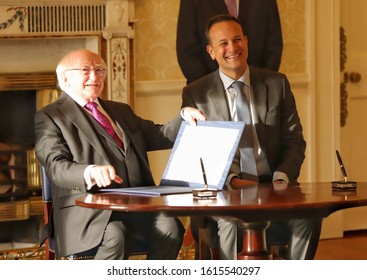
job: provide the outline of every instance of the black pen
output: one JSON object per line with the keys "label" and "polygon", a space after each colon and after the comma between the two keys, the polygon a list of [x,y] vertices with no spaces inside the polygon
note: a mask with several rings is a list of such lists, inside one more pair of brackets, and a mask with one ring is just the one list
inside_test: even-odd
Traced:
{"label": "black pen", "polygon": [[203,177],[206,190],[208,187],[207,180],[204,166],[202,158],[200,158],[200,161],[202,172]]}
{"label": "black pen", "polygon": [[342,173],[344,177],[344,181],[347,182],[348,182],[346,171],[344,166],[340,155],[337,149],[336,152],[337,157],[341,170]]}

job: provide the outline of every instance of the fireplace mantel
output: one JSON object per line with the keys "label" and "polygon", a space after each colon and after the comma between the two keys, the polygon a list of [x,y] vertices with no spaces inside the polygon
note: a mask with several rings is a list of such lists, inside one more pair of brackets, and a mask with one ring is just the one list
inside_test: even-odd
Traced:
{"label": "fireplace mantel", "polygon": [[[0,58],[2,62],[0,66],[0,86],[3,86],[4,79],[8,81],[19,75],[25,77],[28,73],[31,79],[41,79],[46,75],[53,75],[58,61],[69,51],[79,48],[87,48],[101,54],[106,61],[109,71],[106,89],[104,98],[129,103],[133,106],[134,100],[133,95],[134,83],[133,78],[134,69],[132,60],[133,56],[134,20],[134,0],[93,0],[88,2],[79,0],[73,1],[68,0],[60,1],[35,1],[14,1],[10,0],[0,2],[0,38],[2,42],[0,46]],[[40,77],[35,78],[38,73]]]}

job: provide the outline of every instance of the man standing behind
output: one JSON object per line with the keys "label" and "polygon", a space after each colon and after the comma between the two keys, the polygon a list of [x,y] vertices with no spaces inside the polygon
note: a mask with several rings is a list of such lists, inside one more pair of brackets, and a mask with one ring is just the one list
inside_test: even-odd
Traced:
{"label": "man standing behind", "polygon": [[[281,183],[296,182],[303,162],[306,144],[302,134],[302,128],[296,107],[295,100],[288,81],[285,75],[280,73],[254,67],[247,65],[248,47],[248,38],[244,35],[241,25],[236,18],[226,14],[211,17],[207,25],[207,37],[208,41],[207,50],[211,58],[219,63],[219,69],[190,84],[183,89],[183,106],[195,107],[202,111],[209,121],[244,121],[246,124],[227,182],[230,187],[234,188],[256,183]],[[317,248],[321,227],[322,219],[286,220],[282,225],[288,227],[292,234],[289,240],[289,250],[287,258],[292,259],[313,259]],[[237,255],[237,223],[236,219],[214,218],[218,222],[219,250],[221,259],[235,259]],[[276,226],[273,222],[269,227]]]}
{"label": "man standing behind", "polygon": [[[148,243],[147,259],[176,259],[183,240],[184,228],[177,218],[169,217],[161,213],[128,213],[84,208],[76,206],[75,201],[78,197],[86,195],[88,191],[106,187],[119,188],[154,185],[153,177],[148,162],[147,151],[171,148],[176,137],[182,119],[180,114],[173,120],[165,125],[159,125],[139,117],[126,104],[100,99],[106,76],[106,64],[99,55],[88,50],[80,49],[69,53],[61,60],[56,69],[59,85],[63,92],[58,100],[37,112],[35,118],[36,139],[35,148],[36,154],[52,183],[53,214],[51,223],[54,227],[54,236],[57,246],[57,258],[80,253],[98,247],[95,259],[127,259],[134,239],[137,235]],[[197,109],[185,108],[186,119],[192,122],[196,119],[203,120],[202,114]]]}
{"label": "man standing behind", "polygon": [[208,19],[218,14],[230,13],[237,18],[246,34],[249,39],[249,53],[248,62],[250,65],[268,69],[278,71],[281,61],[283,45],[280,19],[276,0],[180,0],[180,3],[177,28],[176,49],[179,64],[182,71],[187,80],[187,83],[191,83],[201,77],[214,71],[218,68],[218,64],[209,58],[206,52],[206,48],[207,42],[205,32],[205,27]]}

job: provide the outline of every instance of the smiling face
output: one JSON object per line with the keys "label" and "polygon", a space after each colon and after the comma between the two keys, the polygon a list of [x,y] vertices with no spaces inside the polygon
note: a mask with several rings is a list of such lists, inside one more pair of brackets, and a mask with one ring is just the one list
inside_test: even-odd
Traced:
{"label": "smiling face", "polygon": [[63,69],[58,72],[59,81],[62,85],[62,89],[67,92],[82,97],[86,102],[94,101],[101,96],[104,85],[104,82],[106,74],[106,64],[98,54],[85,50],[78,50],[67,55],[60,64]]}
{"label": "smiling face", "polygon": [[212,59],[217,61],[222,72],[236,81],[245,71],[247,67],[248,49],[248,42],[247,38],[243,33],[241,26],[236,21],[222,21],[212,25],[208,33],[209,39],[209,45],[207,46],[207,50]]}

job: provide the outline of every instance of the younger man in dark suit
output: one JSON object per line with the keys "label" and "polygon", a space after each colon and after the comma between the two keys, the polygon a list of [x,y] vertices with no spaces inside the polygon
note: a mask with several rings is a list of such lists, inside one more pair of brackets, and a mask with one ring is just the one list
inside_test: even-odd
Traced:
{"label": "younger man in dark suit", "polygon": [[[205,27],[208,20],[215,15],[228,13],[227,6],[231,0],[180,0],[177,28],[176,49],[178,61],[183,74],[186,78],[188,84],[214,71],[218,68],[217,62],[209,58],[206,52],[207,39],[205,33]],[[281,25],[278,8],[276,0],[235,0],[235,5],[237,8],[237,18],[249,39],[249,48],[248,63],[253,66],[278,71],[281,61],[283,45]]]}
{"label": "younger man in dark suit", "polygon": [[[302,128],[296,107],[295,100],[288,81],[285,75],[280,73],[254,67],[247,65],[248,49],[248,39],[244,34],[241,26],[236,18],[227,14],[222,14],[214,17],[209,20],[206,31],[208,42],[207,51],[212,59],[218,61],[219,69],[190,84],[183,89],[183,106],[195,107],[202,111],[207,119],[211,121],[235,121],[242,120],[247,123],[239,145],[239,149],[232,164],[227,183],[230,188],[242,187],[259,182],[263,183],[270,182],[284,184],[291,182],[296,182],[303,162],[306,145],[302,133]],[[286,220],[281,224],[288,227],[292,234],[289,240],[289,250],[287,258],[292,259],[313,259],[317,248],[321,227],[322,219]],[[218,224],[219,246],[220,258],[225,259],[235,259],[237,255],[237,223],[235,219],[214,217]],[[272,223],[271,227],[275,227],[277,223]],[[238,88],[234,84],[241,84]]]}

